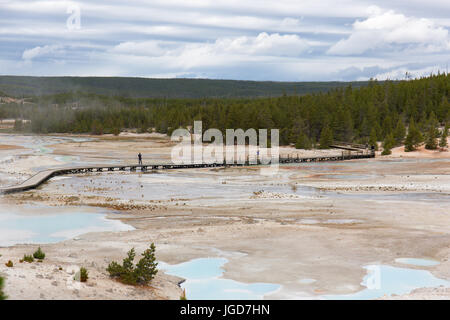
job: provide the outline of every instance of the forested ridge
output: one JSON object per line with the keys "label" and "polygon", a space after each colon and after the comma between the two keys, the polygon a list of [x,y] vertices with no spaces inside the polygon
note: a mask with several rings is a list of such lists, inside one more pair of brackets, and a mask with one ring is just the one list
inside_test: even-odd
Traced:
{"label": "forested ridge", "polygon": [[284,95],[299,95],[318,92],[325,92],[333,88],[344,87],[350,84],[354,87],[366,86],[368,81],[350,82],[285,82],[263,81],[226,80],[206,79],[159,79],[124,77],[40,77],[18,76],[0,76],[0,90],[10,96],[20,98],[24,96],[38,96],[65,93],[74,93],[79,92],[113,96],[121,96],[135,98],[195,98],[214,97],[218,98],[245,97],[272,97]]}
{"label": "forested ridge", "polygon": [[154,128],[158,132],[170,134],[175,128],[191,126],[194,120],[203,120],[203,129],[217,128],[223,131],[227,128],[255,128],[280,129],[280,145],[295,144],[300,148],[309,148],[315,145],[326,147],[334,141],[350,141],[373,144],[377,141],[382,141],[391,147],[406,142],[410,144],[413,151],[421,142],[434,144],[441,134],[437,128],[450,122],[450,76],[445,73],[414,80],[393,82],[387,81],[380,83],[375,80],[369,82],[366,87],[354,88],[350,85],[344,88],[336,88],[324,93],[315,93],[303,95],[285,95],[278,97],[254,98],[190,98],[178,99],[156,98],[136,98],[100,95],[91,93],[63,93],[54,95],[36,96],[25,101],[29,103],[12,103],[0,105],[0,118],[18,118],[32,120],[29,124],[16,123],[16,130],[38,133],[90,133],[95,134],[112,133],[117,134],[122,130],[128,128],[137,128],[141,132],[148,132]]}

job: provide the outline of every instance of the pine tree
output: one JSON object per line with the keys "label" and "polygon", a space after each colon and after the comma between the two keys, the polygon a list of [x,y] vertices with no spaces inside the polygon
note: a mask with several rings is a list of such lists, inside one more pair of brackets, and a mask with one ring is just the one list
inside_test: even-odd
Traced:
{"label": "pine tree", "polygon": [[449,120],[450,120],[450,119],[447,119],[450,114],[450,102],[449,102],[447,97],[445,96],[444,96],[436,112],[439,120],[445,122]]}
{"label": "pine tree", "polygon": [[127,253],[127,257],[123,259],[122,265],[121,265],[114,261],[109,264],[107,270],[111,277],[118,278],[125,284],[131,284],[133,285],[137,283],[134,271],[134,266],[133,261],[135,257],[135,249],[133,248]]}
{"label": "pine tree", "polygon": [[378,151],[378,147],[377,136],[376,130],[377,129],[373,128],[371,130],[369,142],[370,146],[374,146],[374,150],[377,151]]}
{"label": "pine tree", "polygon": [[415,147],[413,142],[413,138],[409,130],[409,132],[406,138],[405,143],[405,152],[411,152],[416,150],[416,147]]}
{"label": "pine tree", "polygon": [[401,119],[399,119],[396,127],[394,131],[394,137],[396,145],[400,145],[403,143],[406,133],[406,129]]}
{"label": "pine tree", "polygon": [[395,140],[392,134],[393,133],[391,133],[387,135],[383,143],[383,148],[382,155],[389,155],[393,152],[391,152],[391,148],[394,146],[395,142]]}
{"label": "pine tree", "polygon": [[383,122],[382,133],[383,133],[383,137],[385,138],[391,133],[392,129],[392,123],[390,115],[386,116]]}
{"label": "pine tree", "polygon": [[114,261],[109,264],[107,270],[111,277],[119,279],[123,283],[131,285],[146,285],[154,278],[158,271],[157,268],[158,263],[156,262],[155,251],[156,249],[154,244],[152,243],[149,248],[141,255],[143,256],[135,266],[133,262],[135,257],[135,251],[133,247],[129,252],[121,265]]}
{"label": "pine tree", "polygon": [[22,131],[23,127],[23,121],[18,119],[16,119],[14,123],[14,131]]}
{"label": "pine tree", "polygon": [[410,123],[408,129],[408,134],[405,141],[405,151],[408,152],[415,151],[420,144],[423,140],[423,138],[420,132],[416,126],[414,121],[411,117]]}
{"label": "pine tree", "polygon": [[334,137],[333,139],[333,134],[332,130],[329,126],[325,126],[322,130],[319,142],[319,148],[322,149],[328,149],[333,143]]}
{"label": "pine tree", "polygon": [[307,135],[301,133],[297,140],[295,145],[296,149],[307,149],[307,150],[311,149],[312,145],[310,140]]}
{"label": "pine tree", "polygon": [[335,115],[333,120],[332,127],[333,132],[336,139],[342,141],[350,141],[353,137],[353,124],[351,114],[349,110],[345,110],[342,106],[337,111]]}
{"label": "pine tree", "polygon": [[427,122],[427,131],[425,143],[425,148],[430,150],[434,150],[437,149],[438,145],[437,139],[439,136],[439,132],[437,128],[438,124],[438,122],[434,112],[431,112],[430,116]]}
{"label": "pine tree", "polygon": [[438,136],[436,132],[436,128],[430,127],[427,132],[426,135],[425,144],[425,148],[429,150],[433,150],[437,149],[438,144],[437,140]]}
{"label": "pine tree", "polygon": [[91,133],[94,135],[102,135],[103,133],[103,126],[98,120],[94,120],[92,123],[91,129]]}
{"label": "pine tree", "polygon": [[143,258],[137,263],[135,271],[138,283],[146,285],[154,278],[158,271],[157,268],[158,263],[156,262],[155,251],[155,246],[153,242],[149,249],[145,250],[143,254],[142,253]]}
{"label": "pine tree", "polygon": [[444,128],[443,133],[442,131],[441,137],[439,143],[439,147],[442,148],[446,148],[448,145],[447,141],[448,133],[448,127],[447,124]]}

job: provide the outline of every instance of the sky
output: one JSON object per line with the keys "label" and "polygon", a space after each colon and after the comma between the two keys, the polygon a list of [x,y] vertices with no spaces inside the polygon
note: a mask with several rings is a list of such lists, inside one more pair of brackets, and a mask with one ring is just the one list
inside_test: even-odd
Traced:
{"label": "sky", "polygon": [[162,78],[197,78],[286,81],[340,81],[376,79],[404,79],[407,71],[412,78],[446,71],[450,58],[450,0],[383,0],[379,1],[319,0],[92,0],[75,1],[55,0],[0,0],[0,75],[64,76],[124,76]]}

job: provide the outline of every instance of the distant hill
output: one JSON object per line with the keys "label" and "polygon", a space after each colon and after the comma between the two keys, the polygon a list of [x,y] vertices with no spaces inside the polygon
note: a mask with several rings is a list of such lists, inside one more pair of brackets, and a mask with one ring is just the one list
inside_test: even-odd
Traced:
{"label": "distant hill", "polygon": [[172,98],[233,97],[272,97],[284,95],[301,95],[309,93],[324,92],[334,88],[344,87],[350,84],[355,88],[366,86],[369,82],[286,82],[221,80],[201,79],[160,79],[117,77],[39,77],[17,76],[0,76],[0,91],[8,95],[17,97],[26,96],[36,96],[70,92],[79,92],[139,98],[159,98],[163,97]]}

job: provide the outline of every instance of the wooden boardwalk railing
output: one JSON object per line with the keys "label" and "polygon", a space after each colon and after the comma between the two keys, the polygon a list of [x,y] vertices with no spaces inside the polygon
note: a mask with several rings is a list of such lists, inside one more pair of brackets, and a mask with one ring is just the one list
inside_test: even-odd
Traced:
{"label": "wooden boardwalk railing", "polygon": [[[86,173],[99,172],[130,171],[135,171],[139,170],[143,172],[150,170],[179,169],[200,168],[226,167],[231,166],[242,166],[265,165],[255,158],[247,158],[246,160],[229,164],[224,162],[222,163],[204,163],[182,164],[174,164],[166,163],[162,164],[124,165],[106,165],[79,167],[74,167],[51,169],[39,172],[19,185],[10,187],[0,188],[0,193],[4,194],[24,191],[36,188],[53,177],[62,175]],[[374,158],[375,156],[374,152],[365,150],[360,152],[352,153],[347,151],[342,153],[342,155],[329,156],[309,157],[307,158],[296,155],[279,156],[279,164],[330,161],[338,161],[355,159]]]}

